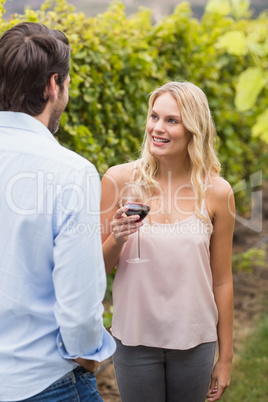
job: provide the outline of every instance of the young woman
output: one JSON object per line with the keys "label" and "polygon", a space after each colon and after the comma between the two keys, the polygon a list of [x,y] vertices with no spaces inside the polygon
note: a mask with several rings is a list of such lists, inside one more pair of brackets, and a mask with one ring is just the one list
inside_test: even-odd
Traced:
{"label": "young woman", "polygon": [[[102,199],[103,249],[107,275],[117,266],[113,290],[114,313],[112,327],[112,332],[117,343],[117,350],[114,356],[115,371],[122,402],[198,402],[219,400],[230,382],[232,351],[233,292],[231,260],[235,207],[233,194],[230,185],[219,176],[220,164],[214,150],[215,131],[206,96],[201,89],[189,82],[170,82],[157,89],[151,94],[145,135],[141,157],[136,161],[113,167],[107,171],[102,180]],[[127,216],[128,207],[121,205],[122,190],[127,182],[145,182],[150,192],[150,215],[142,222],[138,222],[139,215]],[[140,229],[142,254],[149,262],[133,264],[126,261],[136,253],[137,230]],[[216,340],[218,343],[218,357],[214,366]]]}

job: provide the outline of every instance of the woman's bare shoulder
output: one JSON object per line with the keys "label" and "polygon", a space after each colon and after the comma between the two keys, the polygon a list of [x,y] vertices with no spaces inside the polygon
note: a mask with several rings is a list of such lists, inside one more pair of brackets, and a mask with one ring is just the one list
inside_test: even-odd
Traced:
{"label": "woman's bare shoulder", "polygon": [[219,198],[221,199],[227,197],[231,194],[232,194],[232,188],[229,182],[220,176],[215,175],[210,178],[210,183],[208,186],[208,190],[212,197]]}
{"label": "woman's bare shoulder", "polygon": [[215,176],[211,177],[210,183],[208,187],[207,196],[208,194],[207,200],[209,207],[209,209],[214,217],[220,214],[224,211],[230,211],[230,210],[234,211],[234,197],[232,188],[229,182],[223,178],[215,175]]}
{"label": "woman's bare shoulder", "polygon": [[119,184],[123,184],[129,181],[131,181],[132,172],[135,167],[136,162],[131,162],[127,163],[113,166],[108,169],[105,174],[104,177],[110,179],[110,180],[114,180]]}

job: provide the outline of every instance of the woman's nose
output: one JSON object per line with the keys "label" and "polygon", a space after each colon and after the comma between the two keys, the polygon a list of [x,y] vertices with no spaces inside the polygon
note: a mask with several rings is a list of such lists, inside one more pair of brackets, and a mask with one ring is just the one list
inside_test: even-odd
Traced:
{"label": "woman's nose", "polygon": [[159,120],[158,120],[154,128],[156,132],[157,131],[159,132],[163,132],[165,131],[163,121]]}

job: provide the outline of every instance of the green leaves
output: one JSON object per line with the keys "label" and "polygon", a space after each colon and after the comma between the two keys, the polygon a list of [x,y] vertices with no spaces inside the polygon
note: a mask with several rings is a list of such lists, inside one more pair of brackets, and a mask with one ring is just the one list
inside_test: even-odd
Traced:
{"label": "green leaves", "polygon": [[250,67],[239,75],[235,100],[235,104],[238,110],[245,111],[253,107],[256,102],[258,96],[262,90],[264,86],[264,78],[263,71],[256,67]]}
{"label": "green leaves", "polygon": [[207,13],[211,13],[218,14],[222,16],[226,16],[230,14],[231,12],[231,8],[230,1],[226,0],[209,0],[206,6],[206,11]]}
{"label": "green leaves", "polygon": [[248,0],[209,0],[206,6],[206,12],[209,13],[217,14],[223,16],[231,15],[237,19],[245,17],[248,17],[250,14],[249,9],[250,1]]}
{"label": "green leaves", "polygon": [[265,112],[258,116],[256,124],[255,123],[252,129],[252,132],[254,136],[260,136],[262,139],[268,143],[268,108]]}
{"label": "green leaves", "polygon": [[244,33],[240,31],[230,31],[219,38],[218,42],[216,44],[217,48],[221,49],[221,48],[225,49],[230,53],[236,55],[245,55],[247,52],[247,45],[246,38]]}
{"label": "green leaves", "polygon": [[5,0],[0,0],[0,18],[2,18],[2,16],[5,11],[4,4],[5,4]]}

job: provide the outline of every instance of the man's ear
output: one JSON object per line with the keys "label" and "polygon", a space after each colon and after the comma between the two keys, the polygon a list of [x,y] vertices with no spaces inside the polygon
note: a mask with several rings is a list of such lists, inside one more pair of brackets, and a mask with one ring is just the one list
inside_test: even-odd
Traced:
{"label": "man's ear", "polygon": [[47,97],[53,101],[57,99],[59,90],[59,87],[57,83],[58,74],[52,74],[50,78],[45,90],[45,98],[47,98]]}

